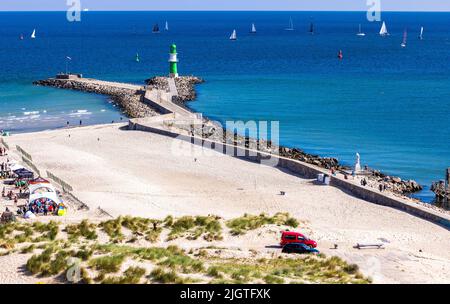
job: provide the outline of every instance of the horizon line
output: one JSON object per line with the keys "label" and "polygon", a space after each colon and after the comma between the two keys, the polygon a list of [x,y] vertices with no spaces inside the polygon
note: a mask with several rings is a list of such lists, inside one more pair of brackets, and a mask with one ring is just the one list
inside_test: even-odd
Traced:
{"label": "horizon line", "polygon": [[[193,10],[189,9],[181,10],[165,10],[167,9],[155,10],[101,10],[85,8],[89,10],[87,11],[80,10],[83,12],[355,12],[366,13],[368,10],[263,10],[241,10],[243,9],[235,10],[212,10],[204,9],[206,10],[199,9]],[[443,10],[439,11],[431,10],[384,10],[380,13],[392,12],[407,13],[449,13],[450,10]],[[67,10],[0,10],[0,12],[67,12]]]}

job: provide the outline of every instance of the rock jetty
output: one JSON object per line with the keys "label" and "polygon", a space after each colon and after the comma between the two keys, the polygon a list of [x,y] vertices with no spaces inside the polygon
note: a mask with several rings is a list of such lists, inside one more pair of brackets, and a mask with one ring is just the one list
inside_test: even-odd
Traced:
{"label": "rock jetty", "polygon": [[113,103],[120,107],[125,114],[126,115],[131,118],[140,118],[157,115],[159,113],[144,102],[143,103],[144,90],[136,90],[127,88],[123,88],[116,86],[108,85],[108,82],[100,82],[95,80],[85,79],[80,80],[74,79],[62,80],[64,79],[49,78],[51,79],[42,80],[33,82],[34,85],[51,87],[74,90],[104,95],[109,96]]}
{"label": "rock jetty", "polygon": [[[204,82],[204,80],[198,77],[192,76],[183,76],[175,78],[175,82],[178,92],[178,96],[173,96],[173,102],[181,105],[189,101],[193,101],[197,98],[197,94],[195,89],[195,85],[200,84]],[[157,76],[147,80],[146,81],[148,88],[153,89],[157,89],[167,91],[169,91],[168,78],[166,77]]]}

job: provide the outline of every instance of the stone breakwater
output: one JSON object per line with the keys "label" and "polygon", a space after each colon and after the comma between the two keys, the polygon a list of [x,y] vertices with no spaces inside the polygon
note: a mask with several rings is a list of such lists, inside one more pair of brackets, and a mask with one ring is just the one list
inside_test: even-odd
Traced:
{"label": "stone breakwater", "polygon": [[[178,93],[178,96],[173,96],[172,101],[176,104],[184,106],[187,101],[192,101],[197,98],[197,94],[195,89],[195,85],[199,84],[204,83],[203,79],[193,76],[181,76],[181,77],[174,78]],[[168,77],[157,76],[147,80],[146,81],[148,88],[169,91]]]}
{"label": "stone breakwater", "polygon": [[144,91],[128,88],[122,88],[118,86],[109,85],[107,82],[101,82],[94,80],[85,79],[79,80],[65,80],[52,78],[50,79],[37,81],[33,82],[34,85],[51,87],[81,91],[109,96],[112,101],[124,112],[124,114],[131,118],[140,118],[158,115],[157,111],[143,102]]}

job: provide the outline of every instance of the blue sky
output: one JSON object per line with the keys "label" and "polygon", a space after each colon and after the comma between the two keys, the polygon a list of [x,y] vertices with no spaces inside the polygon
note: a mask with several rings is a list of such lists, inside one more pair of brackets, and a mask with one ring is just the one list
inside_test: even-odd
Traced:
{"label": "blue sky", "polygon": [[[88,8],[91,10],[345,10],[367,10],[366,0],[80,0],[83,8]],[[450,0],[381,0],[382,11],[450,11]],[[9,11],[13,10],[28,11],[67,10],[66,0],[0,0],[0,11]]]}

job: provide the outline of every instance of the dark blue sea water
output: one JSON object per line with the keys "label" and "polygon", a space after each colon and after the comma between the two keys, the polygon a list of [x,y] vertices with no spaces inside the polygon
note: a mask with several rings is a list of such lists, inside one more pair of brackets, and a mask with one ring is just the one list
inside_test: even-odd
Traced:
{"label": "dark blue sea water", "polygon": [[[280,120],[282,145],[301,147],[307,152],[336,157],[348,164],[353,163],[356,151],[361,154],[363,163],[391,174],[414,179],[425,185],[443,178],[445,168],[450,166],[450,13],[384,13],[382,17],[392,35],[383,39],[377,34],[381,24],[367,22],[365,13],[259,12],[90,12],[82,14],[82,22],[68,23],[64,13],[0,13],[0,128],[20,132],[62,127],[67,120],[76,125],[81,118],[84,124],[103,123],[118,119],[122,115],[104,97],[32,86],[31,82],[65,70],[65,56],[73,57],[69,69],[89,77],[138,83],[151,76],[166,74],[168,70],[168,47],[173,42],[178,45],[180,73],[200,76],[208,82],[199,87],[199,98],[188,106],[216,120]],[[151,33],[152,25],[158,22],[161,28],[167,19],[171,30],[157,35]],[[404,27],[409,30],[408,48],[400,48]],[[284,31],[291,16],[294,22],[295,31]],[[234,42],[227,40],[233,29],[237,30],[238,40]],[[425,191],[418,196],[425,200],[432,200],[432,193]],[[367,37],[355,36],[360,22]],[[307,33],[311,20],[316,26],[315,36]],[[425,27],[424,41],[417,39],[421,25]],[[257,35],[249,34],[251,22],[256,23]],[[37,40],[28,39],[34,27],[37,31]],[[342,48],[345,60],[337,61],[337,53]],[[135,53],[140,54],[141,62],[135,63]],[[25,40],[19,40],[20,33],[25,35]]]}

